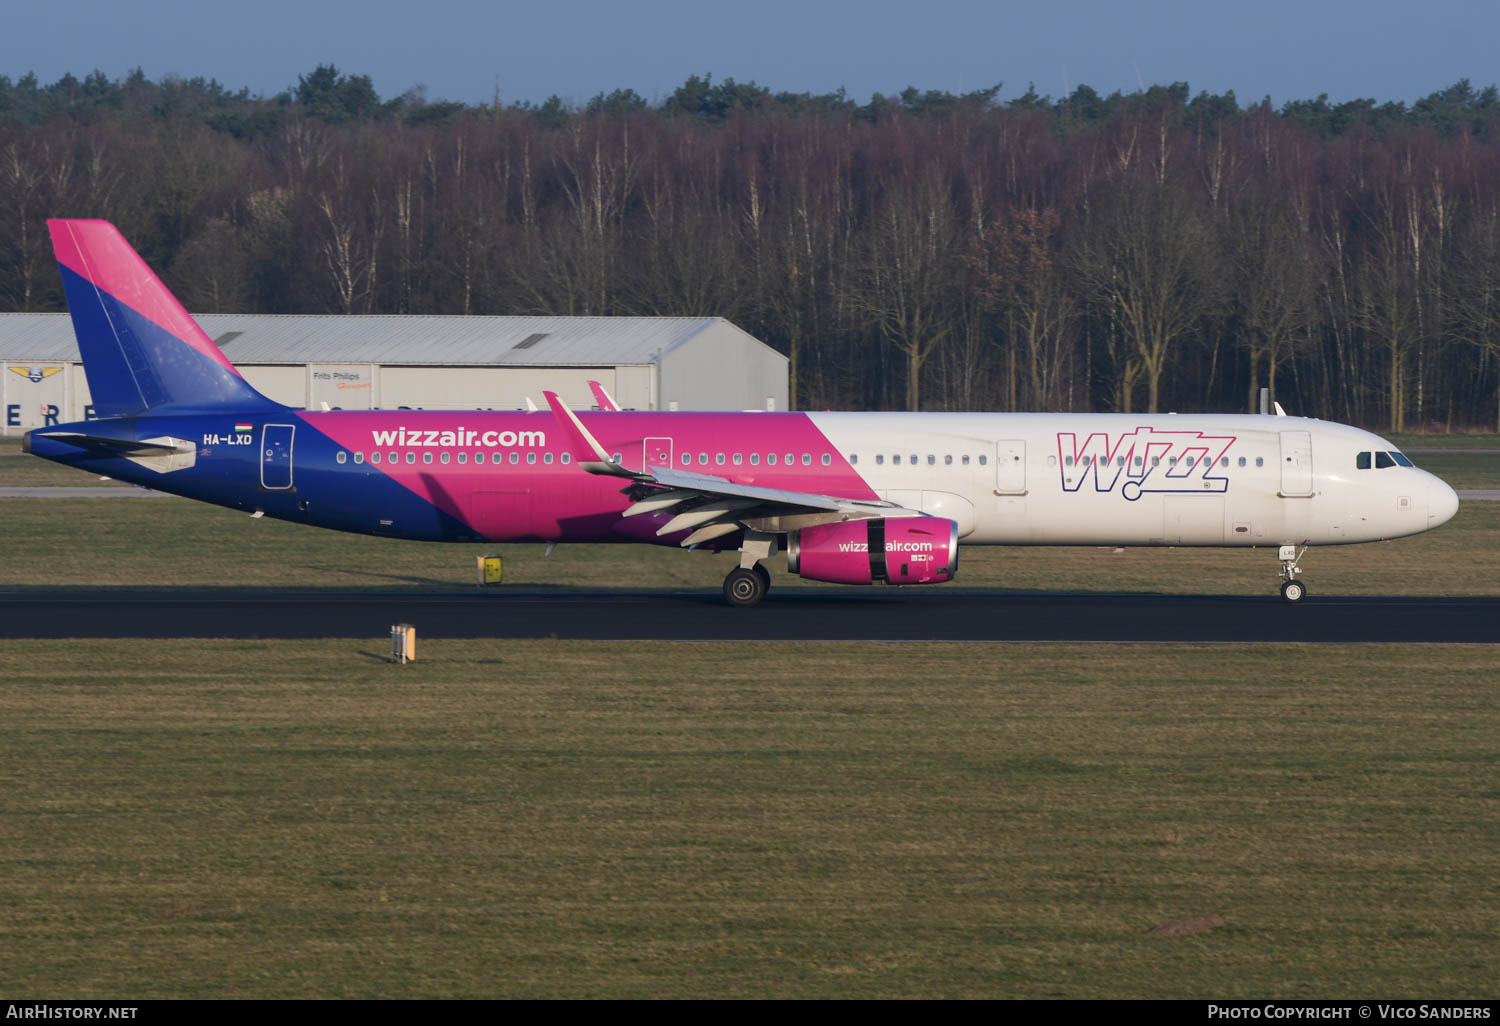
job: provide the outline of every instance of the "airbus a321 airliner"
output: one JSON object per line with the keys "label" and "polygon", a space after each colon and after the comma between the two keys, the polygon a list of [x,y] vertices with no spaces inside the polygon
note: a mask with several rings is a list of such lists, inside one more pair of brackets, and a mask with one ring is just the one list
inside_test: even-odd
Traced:
{"label": "airbus a321 airliner", "polygon": [[1308,546],[1376,541],[1425,531],[1449,521],[1459,506],[1455,492],[1376,435],[1348,426],[1286,416],[1079,414],[574,412],[549,391],[548,409],[522,412],[314,411],[282,407],[251,387],[110,223],[94,220],[53,220],[49,225],[97,419],[31,430],[24,449],[62,464],[260,516],[373,535],[453,542],[638,542],[740,552],[722,590],[729,604],[749,607],[764,598],[771,578],[761,561],[784,549],[789,571],[808,579],[845,584],[935,584],[955,578],[961,545],[1007,545],[1275,547],[1280,561],[1282,598],[1295,603],[1306,595],[1298,564]]}

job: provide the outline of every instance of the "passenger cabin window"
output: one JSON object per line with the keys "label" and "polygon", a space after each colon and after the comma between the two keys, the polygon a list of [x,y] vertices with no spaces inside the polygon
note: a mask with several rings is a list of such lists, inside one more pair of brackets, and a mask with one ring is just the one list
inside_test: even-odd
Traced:
{"label": "passenger cabin window", "polygon": [[980,455],[978,458],[978,463],[982,466],[987,465],[987,455]]}
{"label": "passenger cabin window", "polygon": [[902,461],[901,455],[895,453],[892,457],[892,461],[894,465],[900,465]]}
{"label": "passenger cabin window", "polygon": [[355,464],[364,464],[364,454],[361,452],[354,452],[354,460]]}
{"label": "passenger cabin window", "polygon": [[681,457],[681,464],[684,466],[690,466],[691,462],[691,455],[688,453],[683,453]]}
{"label": "passenger cabin window", "polygon": [[561,463],[565,465],[570,464],[571,460],[571,456],[569,452],[565,452],[561,454]]}
{"label": "passenger cabin window", "polygon": [[554,456],[551,452],[547,452],[549,453],[544,454],[544,463],[548,465],[552,464],[554,460]]}
{"label": "passenger cabin window", "polygon": [[851,465],[858,465],[858,454],[849,454],[849,461]]}
{"label": "passenger cabin window", "polygon": [[768,453],[766,458],[768,467],[777,465],[777,455],[774,453]]}
{"label": "passenger cabin window", "polygon": [[826,467],[831,465],[831,455],[827,453],[823,453],[821,456],[821,465]]}
{"label": "passenger cabin window", "polygon": [[440,462],[445,465],[450,464],[451,457],[449,453],[445,451],[440,454]]}
{"label": "passenger cabin window", "polygon": [[875,460],[877,465],[884,465],[884,454],[876,454]]}
{"label": "passenger cabin window", "polygon": [[460,465],[465,465],[467,462],[467,452],[459,452],[457,455],[457,460]]}
{"label": "passenger cabin window", "polygon": [[733,454],[732,461],[734,466],[738,466],[742,465],[743,459],[743,455],[737,452]]}
{"label": "passenger cabin window", "polygon": [[760,453],[750,453],[750,463],[753,467],[759,465],[760,461]]}
{"label": "passenger cabin window", "polygon": [[962,465],[967,466],[970,464],[970,456],[966,454],[961,457],[961,461]]}
{"label": "passenger cabin window", "polygon": [[803,466],[810,466],[812,461],[811,458],[811,454],[807,453],[803,453],[801,456],[801,462]]}
{"label": "passenger cabin window", "polygon": [[1264,463],[1264,457],[1256,457],[1255,463],[1256,467],[1263,467]]}
{"label": "passenger cabin window", "polygon": [[336,462],[339,464],[343,464],[347,462],[348,457],[346,451],[339,451],[336,455]]}

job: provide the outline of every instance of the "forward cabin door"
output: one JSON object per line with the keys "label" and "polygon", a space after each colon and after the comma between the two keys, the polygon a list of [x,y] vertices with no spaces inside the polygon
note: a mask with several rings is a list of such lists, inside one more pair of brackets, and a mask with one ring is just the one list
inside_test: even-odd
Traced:
{"label": "forward cabin door", "polygon": [[1280,495],[1284,497],[1304,497],[1313,495],[1313,483],[1311,441],[1310,431],[1285,431],[1280,433],[1281,479]]}
{"label": "forward cabin door", "polygon": [[286,490],[291,488],[293,483],[292,455],[295,426],[268,424],[263,427],[261,475],[261,486],[268,490]]}
{"label": "forward cabin door", "polygon": [[1025,495],[1027,490],[1026,479],[1025,440],[1001,440],[996,443],[995,495]]}

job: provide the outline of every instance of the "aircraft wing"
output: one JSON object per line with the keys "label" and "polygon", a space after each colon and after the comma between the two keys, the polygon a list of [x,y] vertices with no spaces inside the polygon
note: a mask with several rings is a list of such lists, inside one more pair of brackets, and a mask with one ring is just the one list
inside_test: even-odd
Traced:
{"label": "aircraft wing", "polygon": [[613,398],[600,382],[589,379],[588,384],[595,398],[596,404],[601,411],[619,412],[620,408]]}
{"label": "aircraft wing", "polygon": [[923,513],[878,500],[860,500],[738,483],[719,476],[654,465],[638,472],[617,464],[555,392],[544,393],[581,469],[589,473],[621,477],[633,482],[625,491],[636,502],[622,513],[623,518],[671,511],[676,514],[657,531],[658,536],[695,528],[680,544],[687,548],[742,529],[745,520],[793,516],[803,514],[826,514],[832,519],[861,519],[878,516],[919,516]]}

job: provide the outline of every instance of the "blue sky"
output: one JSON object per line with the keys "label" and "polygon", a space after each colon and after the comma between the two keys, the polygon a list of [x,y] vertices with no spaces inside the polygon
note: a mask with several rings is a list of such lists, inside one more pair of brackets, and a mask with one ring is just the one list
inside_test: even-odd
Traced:
{"label": "blue sky", "polygon": [[1276,104],[1326,93],[1336,101],[1366,96],[1408,102],[1467,76],[1478,88],[1500,81],[1500,3],[1495,0],[1265,0],[1237,4],[1214,0],[1068,0],[1016,2],[755,0],[732,4],[573,1],[553,4],[499,0],[367,0],[361,3],[275,0],[230,5],[194,0],[75,0],[55,5],[23,3],[0,19],[0,72],[13,78],[32,70],[45,82],[98,69],[115,78],[139,64],[149,77],[202,75],[268,95],[295,84],[298,74],[332,61],[343,72],[369,74],[384,98],[423,83],[430,99],[489,100],[498,84],[502,100],[541,100],[554,93],[576,102],[621,86],[658,100],[695,72],[758,82],[776,90],[824,92],[843,87],[857,100],[915,85],[921,89],[968,90],[1003,82],[1002,98],[1021,94],[1029,82],[1053,97],[1084,82],[1104,93],[1185,79],[1194,92],[1233,89],[1242,103],[1269,95]]}

